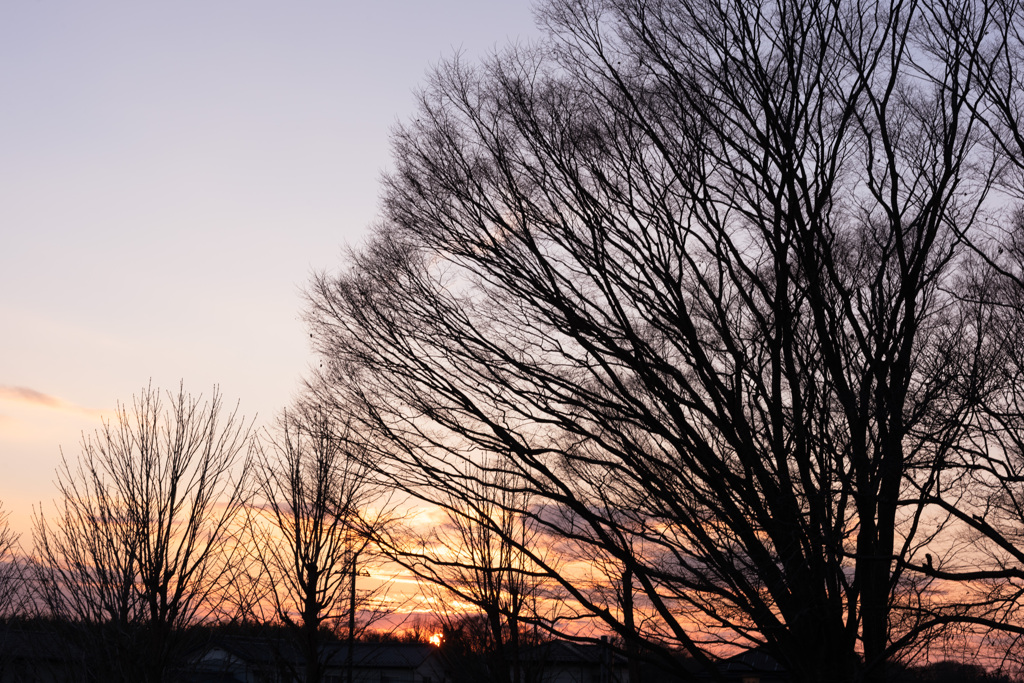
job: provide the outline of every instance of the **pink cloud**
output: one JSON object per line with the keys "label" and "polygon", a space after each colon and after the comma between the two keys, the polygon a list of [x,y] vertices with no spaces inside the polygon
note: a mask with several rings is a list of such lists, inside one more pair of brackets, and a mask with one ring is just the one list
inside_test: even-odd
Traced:
{"label": "pink cloud", "polygon": [[98,411],[82,407],[28,387],[0,385],[0,400],[33,405],[53,409],[92,414],[98,413]]}
{"label": "pink cloud", "polygon": [[61,406],[63,402],[55,397],[43,393],[27,387],[20,387],[0,386],[0,399],[5,399],[20,402],[24,402],[56,408]]}

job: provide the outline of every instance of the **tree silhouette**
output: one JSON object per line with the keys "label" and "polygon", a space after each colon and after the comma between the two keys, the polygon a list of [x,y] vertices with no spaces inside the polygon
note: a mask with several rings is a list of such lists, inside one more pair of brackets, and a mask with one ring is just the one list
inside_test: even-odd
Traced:
{"label": "tree silhouette", "polygon": [[[310,683],[322,680],[326,666],[338,667],[343,661],[325,661],[322,645],[335,637],[324,633],[325,626],[336,633],[344,631],[351,646],[359,628],[369,627],[377,610],[369,603],[381,599],[386,588],[358,593],[357,579],[377,557],[370,539],[395,521],[388,490],[372,476],[372,470],[360,459],[346,414],[312,392],[282,414],[276,430],[258,451],[255,470],[250,549],[257,561],[274,617],[295,631],[305,670],[293,674]],[[361,621],[356,618],[359,611],[365,615]]]}
{"label": "tree silhouette", "polygon": [[458,636],[459,644],[448,643],[449,651],[460,648],[480,658],[486,674],[478,670],[462,672],[469,677],[485,675],[491,680],[507,683],[523,683],[527,676],[523,646],[530,640],[528,626],[546,618],[538,604],[552,599],[544,594],[545,572],[530,560],[526,547],[536,551],[540,535],[522,510],[529,510],[529,495],[518,493],[512,477],[499,471],[491,473],[487,483],[465,480],[458,494],[449,491],[432,500],[440,509],[443,519],[427,530],[420,525],[382,529],[373,536],[376,544],[388,558],[405,568],[421,582],[421,591],[429,597],[448,639]]}
{"label": "tree silhouette", "polygon": [[10,526],[9,521],[10,513],[0,503],[0,618],[8,619],[22,612],[28,597],[25,584],[23,560],[20,554],[19,536]]}
{"label": "tree silhouette", "polygon": [[426,501],[456,494],[488,468],[510,472],[537,504],[522,513],[551,534],[620,569],[651,618],[631,619],[533,551],[529,560],[555,575],[581,608],[631,643],[683,648],[706,665],[721,642],[764,647],[800,682],[881,679],[887,661],[946,623],[918,605],[923,552],[957,517],[935,503],[951,494],[944,475],[970,436],[980,397],[963,384],[988,358],[960,285],[984,244],[1005,239],[995,231],[1022,150],[1006,143],[1021,117],[1015,90],[1000,90],[998,60],[1020,60],[1005,44],[1020,24],[1009,3],[774,0],[753,4],[731,0],[644,1],[552,0],[538,10],[548,38],[536,46],[511,49],[476,67],[455,60],[436,69],[414,120],[394,133],[395,172],[385,180],[384,219],[370,243],[350,254],[343,272],[314,279],[308,319],[339,391],[361,408],[361,428],[381,467]]}
{"label": "tree silhouette", "polygon": [[35,518],[33,574],[42,598],[51,615],[74,626],[89,658],[87,672],[97,680],[162,681],[187,648],[186,628],[216,610],[235,546],[228,541],[245,501],[248,467],[249,428],[234,410],[226,414],[217,389],[206,403],[187,394],[183,387],[162,399],[160,390],[150,386],[135,397],[131,406],[119,405],[115,416],[91,437],[83,436],[80,455],[73,463],[64,458],[56,476],[60,497],[54,517],[38,512]]}

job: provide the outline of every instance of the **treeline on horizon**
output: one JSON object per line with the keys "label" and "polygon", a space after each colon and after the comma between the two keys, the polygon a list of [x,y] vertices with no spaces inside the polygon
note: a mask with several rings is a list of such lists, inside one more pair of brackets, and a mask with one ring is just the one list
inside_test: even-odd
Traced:
{"label": "treeline on horizon", "polygon": [[[516,683],[518,654],[536,631],[552,638],[609,634],[637,683],[642,661],[677,669],[680,654],[707,672],[730,651],[755,649],[775,659],[794,683],[891,681],[904,664],[954,656],[1016,676],[1024,660],[1024,85],[1024,2],[1018,0],[546,0],[535,9],[544,37],[471,63],[458,56],[436,67],[419,95],[418,113],[392,133],[394,169],[383,180],[381,220],[335,272],[317,273],[308,287],[305,315],[320,362],[302,398],[259,436],[214,394],[207,402],[147,388],[60,467],[56,510],[37,514],[28,564],[37,604],[59,619],[148,634],[145,680],[158,680],[180,632],[205,620],[277,623],[292,629],[307,654],[305,680],[319,680],[318,644],[323,624],[353,634],[393,608],[358,577],[376,562],[394,562],[418,579],[438,620],[480,616],[497,681]],[[410,501],[435,509],[425,526],[404,515]]]}
{"label": "treeline on horizon", "polygon": [[[7,680],[115,680],[125,677],[126,660],[112,667],[105,653],[98,656],[80,650],[83,640],[80,625],[45,617],[21,615],[0,619],[0,673]],[[305,680],[305,673],[293,655],[295,633],[283,623],[198,623],[185,629],[180,639],[181,649],[161,674],[163,681],[186,681],[226,669],[212,668],[202,658],[209,650],[236,642],[265,650],[258,662],[248,662],[250,673],[271,680]],[[370,646],[374,651],[385,652],[389,647],[414,645],[437,648],[447,683],[475,683],[508,679],[495,671],[498,663],[485,635],[487,628],[478,615],[465,615],[441,643],[431,640],[444,627],[437,621],[421,618],[401,629],[367,629],[356,634],[352,642],[356,647]],[[942,659],[926,663],[893,665],[887,676],[892,683],[1016,683],[1022,679],[956,659]],[[652,661],[643,661],[643,681],[678,683],[693,680],[716,680],[680,652],[674,670],[667,670]],[[546,682],[543,654],[536,653],[553,640],[547,634],[525,643],[519,679],[523,683]],[[322,626],[321,646],[326,650],[339,645],[342,655],[349,641],[348,635]],[[335,648],[333,657],[325,657],[324,669],[346,676],[348,663]],[[626,680],[611,672],[609,680]]]}

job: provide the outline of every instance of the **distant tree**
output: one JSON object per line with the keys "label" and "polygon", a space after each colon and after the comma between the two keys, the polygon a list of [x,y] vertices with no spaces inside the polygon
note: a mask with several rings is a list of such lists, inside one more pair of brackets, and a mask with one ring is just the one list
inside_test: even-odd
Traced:
{"label": "distant tree", "polygon": [[258,450],[251,524],[252,550],[262,571],[274,617],[290,627],[297,635],[297,646],[303,657],[304,671],[294,673],[307,683],[321,682],[326,666],[336,667],[343,662],[323,660],[323,643],[336,637],[324,632],[325,627],[336,633],[344,631],[350,644],[356,636],[357,627],[370,625],[357,619],[357,610],[372,614],[365,603],[374,596],[357,594],[357,579],[374,557],[369,537],[389,522],[388,491],[373,479],[372,472],[359,458],[349,434],[350,427],[343,413],[312,396],[282,414],[277,428]]}
{"label": "distant tree", "polygon": [[13,663],[13,657],[8,645],[11,639],[11,623],[19,618],[27,615],[30,600],[24,576],[24,564],[19,543],[19,536],[10,526],[9,521],[10,513],[0,503],[0,680],[4,680]]}
{"label": "distant tree", "polygon": [[184,652],[186,629],[216,611],[234,545],[227,542],[245,502],[250,427],[234,411],[226,413],[216,388],[208,402],[186,394],[183,387],[163,398],[159,390],[149,386],[134,398],[131,407],[119,404],[115,416],[92,436],[84,436],[78,460],[63,459],[56,478],[60,496],[54,517],[38,512],[34,523],[33,576],[49,613],[73,626],[89,659],[88,672],[94,680],[162,682]]}
{"label": "distant tree", "polygon": [[581,562],[597,557],[621,573],[649,618],[629,621],[630,612],[526,548],[530,561],[555,575],[580,609],[629,642],[686,651],[707,667],[721,643],[767,649],[797,681],[883,680],[886,664],[945,623],[917,604],[924,556],[957,518],[948,464],[962,458],[982,396],[963,387],[972,368],[986,370],[987,350],[960,285],[972,261],[1006,240],[990,228],[1004,219],[1023,151],[1009,143],[1022,127],[1018,80],[1001,81],[1006,65],[1019,63],[1020,12],[1015,1],[708,0],[550,0],[538,10],[548,37],[536,46],[510,50],[478,66],[449,62],[435,72],[414,120],[394,133],[395,172],[385,182],[383,222],[338,276],[321,275],[312,284],[310,321],[338,389],[352,398],[378,462],[425,501],[443,498],[495,456],[534,499],[533,521],[577,548]]}
{"label": "distant tree", "polygon": [[10,526],[9,520],[10,514],[0,503],[0,619],[8,619],[21,613],[25,605],[26,597],[26,588],[23,573],[23,561],[20,554],[19,535]]}
{"label": "distant tree", "polygon": [[943,660],[910,668],[894,679],[898,683],[1014,683],[1020,680],[1019,678],[992,672],[979,665],[966,663],[959,661]]}

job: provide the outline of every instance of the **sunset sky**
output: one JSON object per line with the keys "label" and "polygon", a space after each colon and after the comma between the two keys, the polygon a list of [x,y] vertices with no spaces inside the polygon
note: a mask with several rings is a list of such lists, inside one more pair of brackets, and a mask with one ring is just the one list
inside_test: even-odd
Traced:
{"label": "sunset sky", "polygon": [[194,0],[167,2],[19,0],[0,4],[0,402],[0,497],[26,543],[32,505],[52,500],[61,447],[70,459],[77,455],[81,431],[99,427],[99,418],[148,384],[206,394],[218,383],[227,401],[262,424],[290,401],[313,358],[301,318],[303,288],[313,270],[336,267],[345,244],[357,244],[376,215],[379,176],[389,165],[388,131],[414,109],[414,92],[432,64],[459,51],[472,58],[536,35],[529,0],[333,1]]}

